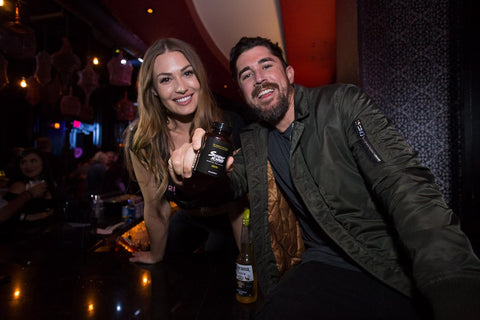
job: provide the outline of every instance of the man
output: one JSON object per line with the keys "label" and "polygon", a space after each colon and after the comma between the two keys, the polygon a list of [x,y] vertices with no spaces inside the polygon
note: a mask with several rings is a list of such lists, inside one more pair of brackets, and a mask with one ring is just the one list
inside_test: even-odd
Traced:
{"label": "man", "polygon": [[[242,134],[242,148],[229,166],[231,187],[238,196],[249,192],[256,264],[260,287],[267,298],[256,316],[261,319],[413,319],[429,318],[432,312],[435,319],[480,319],[480,262],[473,252],[467,238],[460,229],[457,217],[446,204],[434,183],[434,177],[428,169],[422,166],[416,154],[371,99],[358,88],[351,85],[332,85],[310,89],[294,84],[294,69],[286,63],[280,48],[265,38],[241,38],[231,52],[230,68],[248,105],[257,115],[260,121],[249,126]],[[201,131],[197,131],[192,143],[171,154],[172,170],[187,183],[194,153],[200,146]],[[293,223],[281,198],[285,198],[298,223]],[[295,231],[304,243],[296,241]],[[285,241],[285,230],[291,236]]]}

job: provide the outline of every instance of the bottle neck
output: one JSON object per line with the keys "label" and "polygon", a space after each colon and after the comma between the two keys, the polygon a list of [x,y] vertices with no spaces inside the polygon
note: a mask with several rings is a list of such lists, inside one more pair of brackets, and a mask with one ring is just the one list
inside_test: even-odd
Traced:
{"label": "bottle neck", "polygon": [[211,132],[215,134],[220,135],[226,138],[230,137],[231,131],[230,127],[223,123],[214,122],[214,123],[211,128]]}
{"label": "bottle neck", "polygon": [[247,244],[252,243],[250,232],[250,227],[243,224],[242,225],[241,240],[241,244]]}

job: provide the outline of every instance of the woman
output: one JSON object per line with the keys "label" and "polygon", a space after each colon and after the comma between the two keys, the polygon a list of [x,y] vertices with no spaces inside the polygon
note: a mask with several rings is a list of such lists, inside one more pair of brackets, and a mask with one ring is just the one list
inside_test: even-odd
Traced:
{"label": "woman", "polygon": [[[171,152],[186,143],[190,142],[193,129],[199,127],[208,130],[213,121],[228,121],[235,133],[239,131],[238,121],[227,118],[216,105],[208,86],[206,72],[198,56],[191,46],[181,40],[169,38],[158,40],[147,50],[138,77],[138,119],[126,132],[125,146],[126,162],[129,172],[134,174],[144,198],[144,219],[150,238],[150,251],[135,252],[129,261],[152,263],[161,261],[166,253],[189,252],[203,242],[203,235],[208,234],[204,249],[218,250],[235,248],[228,216],[231,216],[232,223],[240,221],[244,206],[244,202],[230,203],[220,205],[214,201],[223,197],[205,194],[194,201],[188,194],[169,183],[169,177],[167,163]],[[181,209],[172,215],[170,201],[176,202]],[[235,234],[235,240],[239,242],[239,235]],[[217,207],[205,209],[212,206]]]}
{"label": "woman", "polygon": [[8,204],[0,209],[0,222],[4,222],[8,220],[17,220],[30,222],[41,220],[52,217],[56,208],[56,203],[54,197],[54,192],[56,187],[47,163],[41,152],[35,149],[26,149],[20,154],[17,165],[20,173],[20,179],[12,183],[9,189],[3,198]]}

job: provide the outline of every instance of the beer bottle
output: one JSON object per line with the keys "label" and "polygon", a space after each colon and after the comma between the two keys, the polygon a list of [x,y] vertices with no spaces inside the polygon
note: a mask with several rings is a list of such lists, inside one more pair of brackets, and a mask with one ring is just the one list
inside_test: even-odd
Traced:
{"label": "beer bottle", "polygon": [[241,237],[241,246],[239,254],[236,261],[236,300],[242,303],[254,303],[257,299],[257,280],[254,263],[253,243],[250,232],[250,211],[247,207],[243,214]]}

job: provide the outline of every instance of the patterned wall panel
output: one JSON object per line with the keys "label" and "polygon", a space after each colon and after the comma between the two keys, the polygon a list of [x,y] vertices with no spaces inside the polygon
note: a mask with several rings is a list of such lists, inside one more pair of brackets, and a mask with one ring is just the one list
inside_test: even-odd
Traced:
{"label": "patterned wall panel", "polygon": [[459,72],[452,32],[452,22],[456,23],[454,11],[447,0],[380,0],[374,1],[358,0],[358,7],[360,76],[363,88],[375,100],[406,138],[419,153],[420,160],[433,171],[437,183],[449,204],[457,209],[457,199],[460,155],[458,139],[459,126],[458,122],[460,101],[458,97],[459,87],[458,82]]}

